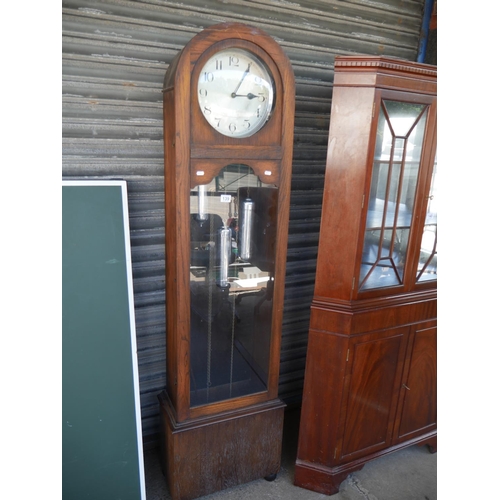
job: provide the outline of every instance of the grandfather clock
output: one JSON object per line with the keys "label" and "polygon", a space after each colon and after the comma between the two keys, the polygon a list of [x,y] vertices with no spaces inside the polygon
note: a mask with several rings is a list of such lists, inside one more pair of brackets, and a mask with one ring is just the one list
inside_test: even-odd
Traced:
{"label": "grandfather clock", "polygon": [[437,132],[437,67],[377,56],[338,56],[335,61],[330,130],[315,287],[312,303],[297,458],[295,468],[295,484],[325,494],[334,494],[347,476],[370,460],[413,444],[437,446],[436,368],[437,320]]}
{"label": "grandfather clock", "polygon": [[258,478],[273,479],[279,470],[280,464],[284,404],[278,399],[281,329],[283,307],[294,116],[295,89],[292,68],[280,46],[269,36],[256,28],[236,23],[224,23],[206,29],[193,38],[172,62],[165,77],[163,90],[164,116],[166,251],[167,387],[160,395],[163,467],[173,499],[191,499]]}

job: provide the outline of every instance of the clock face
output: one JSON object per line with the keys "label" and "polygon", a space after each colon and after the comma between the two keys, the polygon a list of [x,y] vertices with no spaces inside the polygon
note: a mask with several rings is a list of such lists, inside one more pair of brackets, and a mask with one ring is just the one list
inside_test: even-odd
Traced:
{"label": "clock face", "polygon": [[263,127],[271,115],[274,101],[274,83],[269,70],[263,61],[253,53],[239,48],[221,50],[213,55],[205,64],[201,70],[198,81],[197,92],[200,109],[207,122],[220,133],[226,136],[238,138],[243,138],[251,136]]}

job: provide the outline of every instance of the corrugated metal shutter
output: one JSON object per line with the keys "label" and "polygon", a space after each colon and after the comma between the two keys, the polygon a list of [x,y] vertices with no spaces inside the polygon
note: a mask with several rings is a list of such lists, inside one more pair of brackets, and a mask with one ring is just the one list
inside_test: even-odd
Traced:
{"label": "corrugated metal shutter", "polygon": [[291,60],[296,78],[296,110],[290,229],[281,361],[280,396],[290,404],[301,400],[308,331],[310,303],[312,299],[325,167],[334,59],[337,54],[355,53],[380,54],[416,60],[424,0],[302,0],[298,3],[282,0],[192,0],[185,2],[150,0],[137,1],[117,0],[63,0],[63,178],[122,178],[128,182],[143,427],[146,444],[158,431],[158,406],[156,396],[165,385],[164,202],[161,86],[165,72],[172,59],[191,38],[205,27],[223,21],[238,21],[259,26],[279,42]]}

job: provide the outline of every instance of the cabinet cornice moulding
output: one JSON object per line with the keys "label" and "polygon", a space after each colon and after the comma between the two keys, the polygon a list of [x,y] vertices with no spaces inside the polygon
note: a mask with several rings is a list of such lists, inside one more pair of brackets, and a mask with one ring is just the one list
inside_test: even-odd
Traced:
{"label": "cabinet cornice moulding", "polygon": [[425,75],[435,78],[437,75],[437,70],[436,66],[414,63],[401,59],[400,62],[393,59],[387,59],[383,57],[373,58],[374,57],[360,56],[356,57],[350,56],[344,60],[343,56],[338,56],[335,60],[335,70],[339,69],[343,70],[347,68],[358,71],[361,69],[365,69],[369,71],[385,69],[397,72],[401,72]]}

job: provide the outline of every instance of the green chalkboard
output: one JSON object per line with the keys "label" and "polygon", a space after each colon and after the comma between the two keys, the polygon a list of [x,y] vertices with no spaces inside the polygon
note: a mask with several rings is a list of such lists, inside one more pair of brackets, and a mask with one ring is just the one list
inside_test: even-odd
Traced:
{"label": "green chalkboard", "polygon": [[62,500],[134,500],[145,499],[144,473],[132,283],[126,183],[122,181],[63,181],[62,192],[62,476]]}

